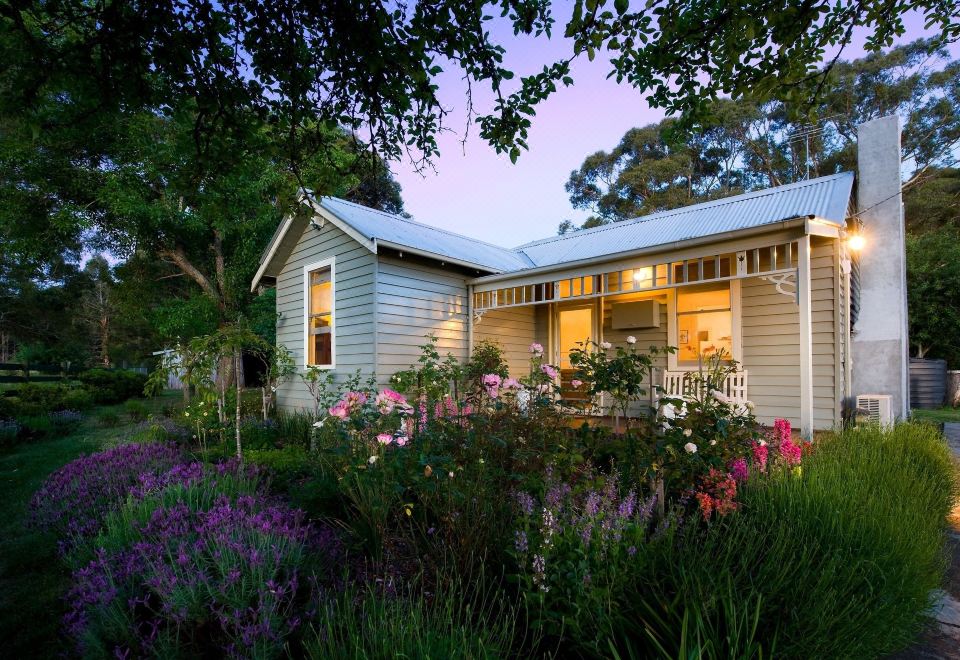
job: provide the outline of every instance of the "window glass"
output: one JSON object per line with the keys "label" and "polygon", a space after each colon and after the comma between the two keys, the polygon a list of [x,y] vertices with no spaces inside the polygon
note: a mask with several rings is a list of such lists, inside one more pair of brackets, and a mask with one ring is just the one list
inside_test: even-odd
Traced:
{"label": "window glass", "polygon": [[333,327],[333,286],[331,278],[331,269],[328,267],[309,272],[309,301],[307,331],[307,365],[332,365]]}
{"label": "window glass", "polygon": [[678,364],[686,366],[695,365],[700,361],[722,351],[730,358],[732,351],[732,336],[733,324],[729,283],[678,288],[677,295]]}

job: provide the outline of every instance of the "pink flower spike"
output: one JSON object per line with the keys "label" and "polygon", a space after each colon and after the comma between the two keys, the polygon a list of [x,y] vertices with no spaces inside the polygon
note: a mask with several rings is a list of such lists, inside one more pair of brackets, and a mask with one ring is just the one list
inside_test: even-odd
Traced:
{"label": "pink flower spike", "polygon": [[380,433],[376,438],[379,443],[384,445],[388,445],[394,442],[394,438],[392,434],[386,433]]}

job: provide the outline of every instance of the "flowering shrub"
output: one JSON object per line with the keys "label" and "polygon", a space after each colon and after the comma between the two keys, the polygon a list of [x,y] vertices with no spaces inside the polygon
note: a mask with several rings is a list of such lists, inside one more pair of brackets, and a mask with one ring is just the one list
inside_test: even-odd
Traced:
{"label": "flowering shrub", "polygon": [[[542,499],[521,491],[516,494],[518,522],[514,535],[512,552],[517,564],[521,589],[534,608],[532,614],[547,635],[563,634],[588,647],[603,640],[599,633],[609,633],[617,602],[633,573],[642,569],[644,553],[640,552],[649,541],[653,532],[652,521],[656,494],[641,499],[636,490],[623,485],[616,471],[604,478],[588,470],[582,472],[571,482],[559,481],[548,467]],[[601,653],[606,649],[594,648]]]}
{"label": "flowering shrub", "polygon": [[630,406],[641,398],[651,393],[649,387],[652,382],[653,360],[659,353],[671,352],[672,349],[651,346],[646,353],[637,350],[635,337],[627,337],[626,346],[618,346],[612,354],[613,345],[608,342],[597,343],[592,341],[587,342],[570,352],[570,361],[575,371],[575,382],[586,386],[586,391],[591,395],[596,397],[604,393],[608,394],[614,399],[613,411],[627,419]]}
{"label": "flowering shrub", "polygon": [[53,473],[33,496],[30,506],[32,523],[41,529],[55,532],[59,538],[61,552],[65,552],[79,541],[98,532],[107,513],[125,500],[131,489],[139,482],[141,475],[163,473],[184,460],[184,453],[174,444],[127,444],[76,459]]}
{"label": "flowering shrub", "polygon": [[82,414],[73,410],[61,410],[47,414],[53,428],[54,432],[63,433],[67,433],[71,431],[79,425],[83,418]]}
{"label": "flowering shrub", "polygon": [[140,495],[108,517],[95,558],[74,573],[74,585],[68,595],[67,630],[82,655],[151,656],[180,656],[185,648],[200,656],[267,657],[279,655],[317,610],[318,589],[331,573],[332,562],[340,557],[340,544],[332,530],[308,525],[301,512],[276,504],[259,492],[259,480],[236,473],[235,465],[209,469],[194,464],[174,469],[145,488]]}

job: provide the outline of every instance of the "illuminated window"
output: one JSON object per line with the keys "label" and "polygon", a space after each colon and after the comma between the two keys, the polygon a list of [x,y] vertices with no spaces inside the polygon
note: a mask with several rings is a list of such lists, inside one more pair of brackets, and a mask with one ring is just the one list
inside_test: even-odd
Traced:
{"label": "illuminated window", "polygon": [[333,367],[334,322],[333,318],[334,290],[332,265],[306,271],[307,284],[306,345],[306,365]]}
{"label": "illuminated window", "polygon": [[677,364],[684,366],[696,366],[701,359],[706,359],[722,350],[729,359],[732,355],[733,318],[731,304],[731,292],[729,283],[723,283],[677,288],[677,337],[678,343]]}

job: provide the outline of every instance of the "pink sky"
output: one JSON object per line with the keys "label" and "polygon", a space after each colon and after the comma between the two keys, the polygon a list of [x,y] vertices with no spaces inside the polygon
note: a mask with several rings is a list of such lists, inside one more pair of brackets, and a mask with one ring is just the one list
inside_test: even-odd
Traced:
{"label": "pink sky", "polygon": [[[591,64],[585,57],[573,63],[574,86],[561,89],[538,107],[528,139],[529,148],[514,166],[506,155],[498,155],[478,137],[478,126],[472,126],[466,144],[461,146],[465,125],[465,98],[459,72],[443,73],[439,82],[444,106],[452,111],[446,126],[454,131],[438,137],[441,155],[434,163],[436,171],[419,174],[406,162],[394,164],[395,176],[402,186],[406,209],[416,220],[509,247],[556,233],[557,225],[566,218],[581,223],[590,213],[574,210],[563,187],[571,171],[577,168],[588,154],[613,148],[629,128],[659,121],[665,114],[649,107],[643,95],[628,85],[605,78],[611,66],[599,56]],[[555,31],[553,39],[516,38],[499,23],[492,33],[507,50],[506,65],[519,75],[531,73],[569,53],[569,46],[560,36],[562,27]],[[914,20],[901,41],[906,42],[925,36],[920,20]],[[474,88],[474,105],[481,114],[491,107],[488,95],[480,96]],[[847,60],[864,54],[857,42],[842,55]],[[556,7],[556,18],[560,24],[569,11],[564,7]]]}

